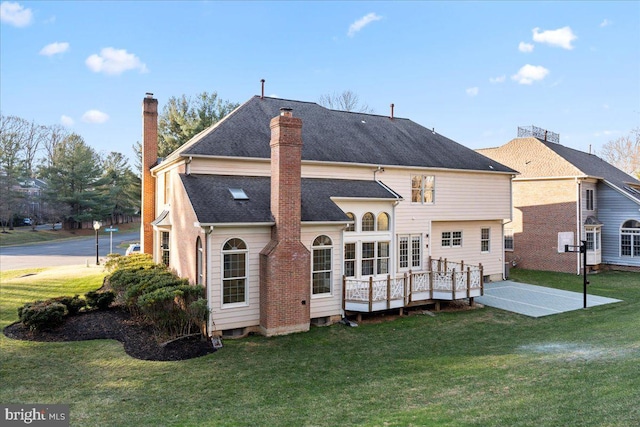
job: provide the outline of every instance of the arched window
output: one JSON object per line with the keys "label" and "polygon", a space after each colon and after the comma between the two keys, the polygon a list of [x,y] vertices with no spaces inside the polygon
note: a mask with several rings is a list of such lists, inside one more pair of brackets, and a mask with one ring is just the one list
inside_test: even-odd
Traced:
{"label": "arched window", "polygon": [[370,212],[368,212],[363,215],[362,220],[362,231],[374,231],[375,227],[375,216]]}
{"label": "arched window", "polygon": [[621,256],[640,257],[640,221],[634,220],[628,220],[622,224],[620,235],[620,250]]}
{"label": "arched window", "polygon": [[388,231],[389,229],[389,215],[385,212],[382,213],[378,215],[377,224],[377,230],[380,231]]}
{"label": "arched window", "polygon": [[332,241],[328,236],[320,235],[314,241],[312,247],[312,291],[313,295],[326,294],[331,294],[332,262]]}
{"label": "arched window", "polygon": [[203,252],[202,241],[199,235],[196,240],[196,284],[200,285],[204,285],[203,266]]}
{"label": "arched window", "polygon": [[247,258],[248,250],[245,242],[238,238],[233,238],[224,243],[222,252],[223,256],[223,274],[222,299],[223,304],[240,304],[247,303]]}
{"label": "arched window", "polygon": [[348,225],[345,231],[350,232],[354,232],[355,230],[355,217],[353,213],[349,212],[346,213],[346,214],[349,219],[354,222]]}

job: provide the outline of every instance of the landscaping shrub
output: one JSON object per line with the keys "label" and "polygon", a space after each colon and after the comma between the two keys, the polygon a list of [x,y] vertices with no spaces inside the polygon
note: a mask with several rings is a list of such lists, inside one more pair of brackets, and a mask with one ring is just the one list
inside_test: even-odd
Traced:
{"label": "landscaping shrub", "polygon": [[124,302],[129,309],[138,307],[138,298],[142,295],[163,288],[180,286],[184,285],[188,285],[188,280],[180,278],[168,271],[148,270],[143,274],[140,274],[140,282],[131,285],[123,292]]}
{"label": "landscaping shrub", "polygon": [[91,308],[94,308],[100,310],[106,310],[115,299],[115,293],[112,291],[99,292],[97,291],[91,291],[85,294],[85,296],[87,305]]}
{"label": "landscaping shrub", "polygon": [[72,296],[74,297],[69,296],[65,296],[57,297],[52,299],[53,301],[58,302],[64,305],[67,309],[69,315],[76,315],[83,308],[87,305],[87,302],[79,297],[79,295]]}
{"label": "landscaping shrub", "polygon": [[151,255],[142,253],[132,254],[134,255],[124,256],[117,254],[110,254],[106,263],[105,266],[106,271],[110,273],[122,269],[134,269],[157,268],[159,265],[154,263]]}
{"label": "landscaping shrub", "polygon": [[158,334],[173,337],[177,337],[191,334],[195,331],[204,332],[204,326],[209,313],[206,300],[204,298],[204,286],[182,284],[177,286],[160,288],[140,296],[138,300],[139,308],[148,320],[152,322]]}
{"label": "landscaping shrub", "polygon": [[50,299],[45,301],[37,301],[32,303],[28,303],[18,309],[18,314],[21,322],[26,326],[33,330],[39,330],[51,328],[60,324],[63,322],[64,318],[68,313],[67,307],[63,304]]}

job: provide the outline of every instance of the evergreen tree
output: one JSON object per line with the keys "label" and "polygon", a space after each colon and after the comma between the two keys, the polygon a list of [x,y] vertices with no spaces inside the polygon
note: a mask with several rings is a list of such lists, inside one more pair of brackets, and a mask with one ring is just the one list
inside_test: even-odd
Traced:
{"label": "evergreen tree", "polygon": [[65,217],[62,224],[66,228],[82,228],[82,224],[101,219],[110,214],[110,207],[105,194],[104,187],[107,181],[103,176],[100,157],[92,148],[87,145],[81,136],[73,133],[57,144],[53,151],[51,166],[42,167],[42,177],[48,181],[46,196],[47,202],[52,206],[64,206]]}
{"label": "evergreen tree", "polygon": [[102,166],[105,183],[105,197],[110,208],[111,224],[116,224],[125,221],[126,217],[133,215],[140,209],[140,179],[131,170],[126,159],[123,154],[116,152],[111,152],[105,159]]}
{"label": "evergreen tree", "polygon": [[213,125],[239,106],[239,104],[219,99],[216,92],[210,93],[202,92],[193,99],[184,95],[178,98],[172,96],[168,101],[159,117],[158,132],[158,153],[159,157],[165,157],[177,149],[201,131]]}

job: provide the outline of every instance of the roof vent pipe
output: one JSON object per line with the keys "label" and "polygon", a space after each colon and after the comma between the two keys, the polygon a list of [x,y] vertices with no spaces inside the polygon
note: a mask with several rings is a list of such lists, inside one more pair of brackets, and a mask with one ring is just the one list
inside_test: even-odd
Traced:
{"label": "roof vent pipe", "polygon": [[391,112],[390,118],[393,119],[394,117],[394,104],[392,104],[394,103],[390,104]]}
{"label": "roof vent pipe", "polygon": [[261,99],[264,99],[264,89],[265,79],[261,79]]}

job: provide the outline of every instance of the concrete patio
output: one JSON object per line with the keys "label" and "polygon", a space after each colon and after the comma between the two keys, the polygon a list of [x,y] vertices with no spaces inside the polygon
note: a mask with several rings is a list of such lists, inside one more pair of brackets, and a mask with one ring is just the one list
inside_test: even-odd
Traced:
{"label": "concrete patio", "polygon": [[[475,301],[484,305],[521,314],[532,317],[539,317],[566,312],[583,308],[583,293],[574,292],[515,282],[507,280],[499,282],[485,283],[483,296],[475,298]],[[620,302],[621,300],[592,295],[587,295],[587,307]]]}

